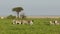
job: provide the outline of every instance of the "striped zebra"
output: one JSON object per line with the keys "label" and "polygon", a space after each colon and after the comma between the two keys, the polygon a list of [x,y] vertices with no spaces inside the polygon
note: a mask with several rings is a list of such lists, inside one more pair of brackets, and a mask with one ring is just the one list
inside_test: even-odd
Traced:
{"label": "striped zebra", "polygon": [[13,20],[13,24],[28,24],[32,25],[33,24],[33,20]]}
{"label": "striped zebra", "polygon": [[13,20],[13,24],[21,24],[21,20]]}
{"label": "striped zebra", "polygon": [[60,22],[56,20],[54,21],[50,21],[50,24],[54,24],[59,25],[60,23]]}

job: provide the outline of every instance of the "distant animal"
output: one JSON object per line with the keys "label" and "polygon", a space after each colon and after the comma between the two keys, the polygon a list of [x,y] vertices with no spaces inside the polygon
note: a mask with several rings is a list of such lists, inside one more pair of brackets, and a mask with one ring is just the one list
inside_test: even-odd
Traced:
{"label": "distant animal", "polygon": [[21,20],[13,20],[13,24],[21,24]]}
{"label": "distant animal", "polygon": [[59,25],[59,23],[56,19],[55,21],[50,21],[50,24],[54,24]]}
{"label": "distant animal", "polygon": [[56,20],[55,19],[55,24],[58,25],[60,24],[60,22]]}
{"label": "distant animal", "polygon": [[50,21],[50,24],[54,24],[54,22]]}
{"label": "distant animal", "polygon": [[33,20],[22,20],[23,25],[24,24],[28,24],[32,25],[33,24]]}
{"label": "distant animal", "polygon": [[13,20],[13,24],[28,24],[32,25],[33,24],[33,20]]}

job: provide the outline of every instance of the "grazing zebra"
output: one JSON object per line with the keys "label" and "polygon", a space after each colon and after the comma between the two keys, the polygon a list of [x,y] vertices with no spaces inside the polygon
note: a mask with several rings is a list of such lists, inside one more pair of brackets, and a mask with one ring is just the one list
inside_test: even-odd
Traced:
{"label": "grazing zebra", "polygon": [[56,20],[54,21],[50,21],[50,24],[54,24],[59,25],[60,23]]}
{"label": "grazing zebra", "polygon": [[55,20],[55,24],[58,25],[59,25],[59,21]]}
{"label": "grazing zebra", "polygon": [[54,24],[51,20],[50,23],[50,24]]}
{"label": "grazing zebra", "polygon": [[32,25],[33,24],[33,20],[22,20],[23,25],[24,24],[28,24]]}
{"label": "grazing zebra", "polygon": [[13,24],[21,24],[21,20],[13,20]]}
{"label": "grazing zebra", "polygon": [[33,24],[33,20],[13,20],[13,24],[28,24],[32,25]]}

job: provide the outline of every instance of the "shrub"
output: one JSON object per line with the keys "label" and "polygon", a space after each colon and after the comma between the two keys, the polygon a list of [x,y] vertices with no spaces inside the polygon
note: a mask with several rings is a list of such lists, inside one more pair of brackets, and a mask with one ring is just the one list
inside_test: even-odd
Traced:
{"label": "shrub", "polygon": [[10,15],[6,17],[9,19],[15,19],[16,17],[17,16]]}

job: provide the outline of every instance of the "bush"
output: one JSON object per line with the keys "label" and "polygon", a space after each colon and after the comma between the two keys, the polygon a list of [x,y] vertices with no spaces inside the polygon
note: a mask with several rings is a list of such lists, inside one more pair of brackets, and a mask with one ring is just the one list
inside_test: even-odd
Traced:
{"label": "bush", "polygon": [[16,17],[17,16],[10,15],[6,17],[9,19],[15,19]]}

